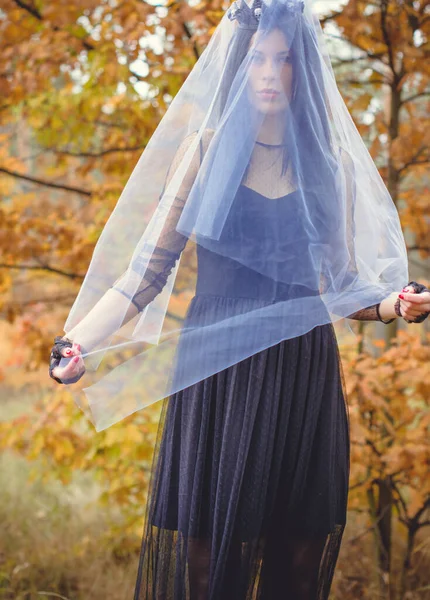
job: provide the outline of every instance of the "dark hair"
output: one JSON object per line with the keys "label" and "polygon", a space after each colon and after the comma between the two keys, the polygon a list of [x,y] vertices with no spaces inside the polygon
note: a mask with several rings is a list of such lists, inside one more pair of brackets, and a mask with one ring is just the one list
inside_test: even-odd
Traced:
{"label": "dark hair", "polygon": [[[258,30],[264,36],[277,29],[285,35],[286,29],[294,32],[292,39],[288,40],[292,59],[293,78],[292,83],[292,98],[290,104],[292,123],[286,123],[283,139],[285,147],[282,170],[285,175],[290,159],[296,176],[301,178],[303,184],[311,183],[314,190],[316,186],[328,192],[333,187],[329,185],[334,166],[330,130],[324,90],[321,60],[317,47],[317,42],[310,26],[301,14],[292,16],[283,5],[277,5],[276,14],[271,15],[271,24],[265,24],[263,18]],[[232,38],[228,51],[223,78],[216,105],[218,119],[230,104],[228,99],[236,93],[235,79],[242,68],[256,30],[238,27]],[[287,135],[292,125],[296,135]],[[306,156],[306,161],[300,165],[300,156]],[[295,149],[290,145],[296,142]]]}

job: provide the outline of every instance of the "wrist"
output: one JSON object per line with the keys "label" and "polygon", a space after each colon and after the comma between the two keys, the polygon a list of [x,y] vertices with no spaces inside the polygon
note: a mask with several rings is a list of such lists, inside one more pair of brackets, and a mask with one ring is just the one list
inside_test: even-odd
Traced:
{"label": "wrist", "polygon": [[398,298],[398,294],[393,292],[390,296],[381,301],[379,308],[379,314],[383,321],[387,321],[398,318],[400,316],[396,312],[395,308],[395,304]]}

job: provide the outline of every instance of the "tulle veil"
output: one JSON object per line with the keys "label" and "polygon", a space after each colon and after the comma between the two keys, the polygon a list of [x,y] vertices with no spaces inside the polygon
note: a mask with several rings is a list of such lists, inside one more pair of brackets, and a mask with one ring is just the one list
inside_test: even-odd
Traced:
{"label": "tulle veil", "polygon": [[[69,386],[76,400],[99,432],[134,412],[281,341],[304,334],[316,326],[343,319],[356,310],[377,303],[408,281],[405,244],[396,208],[338,90],[321,28],[309,2],[298,0],[269,0],[251,4],[238,0],[226,12],[206,48],[166,112],[135,167],[97,243],[84,281],[63,327],[67,336],[83,345],[86,373],[77,385]],[[203,324],[187,319],[188,311],[205,278],[203,256],[221,256],[238,266],[248,302],[229,304],[223,314]],[[251,207],[238,201],[243,187],[256,190],[273,218],[255,229]],[[262,283],[259,289],[246,289],[247,272],[251,283],[257,273]]]}

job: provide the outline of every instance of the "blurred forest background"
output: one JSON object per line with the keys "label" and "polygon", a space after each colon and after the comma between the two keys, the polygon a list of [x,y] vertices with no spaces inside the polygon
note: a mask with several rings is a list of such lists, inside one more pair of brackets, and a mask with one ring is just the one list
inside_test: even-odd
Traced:
{"label": "blurred forest background", "polygon": [[[94,245],[131,172],[157,124],[205,46],[228,4],[220,0],[73,0],[2,0],[0,10],[0,379],[0,598],[10,600],[56,597],[71,600],[123,600],[132,598],[159,405],[148,408],[97,434],[64,389],[48,378],[47,361],[54,336],[59,335],[90,261]],[[348,524],[332,590],[333,600],[365,599],[422,600],[430,598],[429,426],[430,364],[429,325],[350,323],[357,336],[340,335],[352,433],[352,466]],[[429,184],[430,4],[427,0],[316,1],[326,33],[339,88],[398,208],[409,249],[411,278],[429,284],[430,222]]]}

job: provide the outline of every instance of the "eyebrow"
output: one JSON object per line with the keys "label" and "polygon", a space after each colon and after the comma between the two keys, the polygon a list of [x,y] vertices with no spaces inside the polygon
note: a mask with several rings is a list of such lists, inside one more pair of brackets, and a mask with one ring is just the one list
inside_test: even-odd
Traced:
{"label": "eyebrow", "polygon": [[[291,50],[283,50],[285,51],[280,51],[276,53],[277,56],[282,55],[290,54]],[[262,55],[264,53],[258,50],[256,50],[255,49],[254,54],[258,54]]]}

